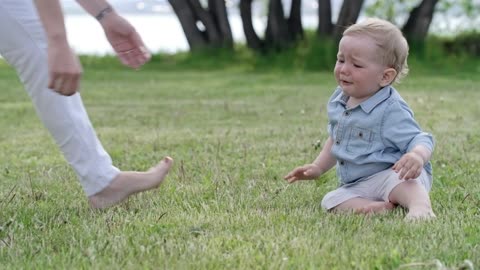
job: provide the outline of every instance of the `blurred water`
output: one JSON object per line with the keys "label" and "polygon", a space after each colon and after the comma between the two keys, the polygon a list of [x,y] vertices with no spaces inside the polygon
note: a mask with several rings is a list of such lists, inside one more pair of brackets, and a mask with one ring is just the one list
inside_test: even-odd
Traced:
{"label": "blurred water", "polygon": [[[180,51],[185,51],[189,49],[185,35],[176,15],[167,0],[111,0],[109,1],[120,14],[133,24],[142,37],[148,49],[153,52],[161,52],[172,53]],[[84,12],[82,8],[73,0],[62,0],[63,9],[66,15],[65,19],[68,37],[72,47],[80,54],[93,54],[98,55],[111,54],[112,50],[109,45],[105,37],[101,28],[95,20]],[[238,8],[239,0],[226,0],[228,11],[230,25],[235,42],[244,44],[245,40],[242,23]],[[305,28],[315,28],[319,19],[316,14],[317,0],[305,0],[301,2],[303,11],[302,22]],[[253,25],[259,35],[263,35],[266,23],[265,8],[261,1],[254,1],[252,6],[253,14]],[[333,10],[337,9],[337,4]]]}
{"label": "blurred water", "polygon": [[[124,17],[135,27],[142,37],[148,49],[153,52],[161,52],[172,53],[180,51],[185,51],[189,49],[185,35],[179,21],[175,14],[125,14]],[[112,51],[105,37],[102,29],[96,21],[91,17],[84,14],[67,14],[65,19],[69,42],[76,52],[82,54],[93,54],[98,55],[111,54]],[[245,38],[241,19],[238,14],[229,15],[229,20],[235,42],[245,43]],[[266,18],[256,17],[252,19],[254,26],[260,36],[263,32],[266,24]],[[303,16],[302,20],[305,28],[315,28],[317,24],[318,20],[317,16]]]}
{"label": "blurred water", "polygon": [[[133,24],[144,40],[148,49],[153,52],[161,52],[172,53],[189,49],[183,30],[175,14],[166,0],[110,0],[118,12]],[[111,54],[112,50],[104,36],[102,29],[94,19],[88,15],[72,0],[62,0],[66,16],[65,20],[69,40],[73,48],[80,54],[91,54],[98,55]],[[430,27],[430,31],[439,34],[448,35],[465,29],[478,28],[480,24],[480,16],[474,21],[466,21],[466,18],[452,14],[452,15],[436,14]],[[245,43],[242,22],[238,10],[238,0],[226,0],[230,8],[228,14],[234,40],[239,43]],[[305,29],[315,29],[318,23],[317,6],[317,0],[303,0],[302,5],[302,24]],[[263,35],[266,24],[265,8],[261,6],[253,6],[253,21],[254,27],[259,35]],[[333,0],[332,6],[333,21],[337,20],[334,15],[339,13],[341,1]],[[263,1],[253,1],[258,4]]]}
{"label": "blurred water", "polygon": [[[188,50],[188,45],[182,29],[175,15],[155,15],[151,14],[145,15],[137,14],[139,15],[125,15],[125,18],[135,27],[142,37],[148,49],[153,52],[159,52],[159,51],[171,53],[178,51]],[[82,54],[93,54],[98,55],[111,54],[112,50],[104,34],[102,29],[96,20],[89,16],[81,14],[68,14],[65,19],[69,42],[76,52]]]}

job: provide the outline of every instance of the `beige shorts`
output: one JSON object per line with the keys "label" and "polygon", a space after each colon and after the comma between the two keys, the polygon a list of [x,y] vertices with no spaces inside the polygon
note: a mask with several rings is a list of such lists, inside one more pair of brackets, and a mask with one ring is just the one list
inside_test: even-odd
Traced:
{"label": "beige shorts", "polygon": [[[323,199],[321,204],[324,209],[329,210],[346,201],[355,197],[359,197],[375,201],[389,201],[389,195],[394,188],[399,184],[405,181],[398,178],[398,174],[390,168],[389,169],[379,172],[360,181],[350,184],[344,185],[326,194]],[[432,185],[432,176],[427,173],[425,169],[423,169],[421,174],[417,179],[407,181],[416,181],[420,184],[429,192]]]}

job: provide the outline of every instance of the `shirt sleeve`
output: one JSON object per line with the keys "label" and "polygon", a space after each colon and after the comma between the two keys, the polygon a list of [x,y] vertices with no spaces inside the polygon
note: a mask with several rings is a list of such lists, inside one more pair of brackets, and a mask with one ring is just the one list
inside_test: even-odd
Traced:
{"label": "shirt sleeve", "polygon": [[327,127],[328,133],[329,136],[333,138],[333,125],[329,122]]}
{"label": "shirt sleeve", "polygon": [[330,97],[327,103],[327,107],[328,123],[327,130],[330,137],[334,138],[334,129],[335,125],[332,122],[332,118],[331,120],[332,114],[334,114],[335,106],[338,106],[333,101],[338,98],[338,96],[342,94],[343,90],[339,87],[337,87],[334,92]]}
{"label": "shirt sleeve", "polygon": [[382,138],[386,146],[399,149],[402,153],[406,153],[418,145],[423,145],[433,152],[434,146],[434,141],[432,135],[421,130],[418,124],[415,120],[412,112],[406,103],[397,100],[391,103],[386,110],[382,122]]}

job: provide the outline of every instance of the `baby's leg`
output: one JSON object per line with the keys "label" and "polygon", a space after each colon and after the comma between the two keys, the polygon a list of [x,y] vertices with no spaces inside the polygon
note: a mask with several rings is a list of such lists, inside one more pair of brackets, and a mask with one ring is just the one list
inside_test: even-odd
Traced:
{"label": "baby's leg", "polygon": [[352,212],[362,214],[380,213],[389,211],[395,208],[395,205],[389,202],[387,198],[383,198],[379,192],[383,189],[381,187],[385,181],[383,176],[374,175],[366,179],[357,183],[344,185],[333,191],[326,194],[322,201],[322,207],[329,211],[342,212]]}
{"label": "baby's leg", "polygon": [[430,199],[428,194],[424,186],[417,181],[405,181],[405,182],[398,184],[392,191],[389,195],[389,201],[395,204],[399,204],[408,209],[408,213],[405,218],[409,220],[430,219],[436,217],[432,209]]}
{"label": "baby's leg", "polygon": [[363,198],[357,197],[348,200],[340,204],[332,209],[332,211],[341,212],[352,212],[361,214],[383,213],[394,209],[395,205],[390,202],[380,201],[375,201]]}

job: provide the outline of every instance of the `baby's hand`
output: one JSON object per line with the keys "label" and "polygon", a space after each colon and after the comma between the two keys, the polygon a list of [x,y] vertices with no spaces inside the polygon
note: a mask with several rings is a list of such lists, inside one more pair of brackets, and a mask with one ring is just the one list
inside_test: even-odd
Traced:
{"label": "baby's hand", "polygon": [[395,172],[399,173],[399,179],[404,180],[410,180],[419,177],[422,171],[424,164],[423,158],[418,154],[414,152],[410,152],[403,155],[400,160],[396,162],[392,168]]}
{"label": "baby's hand", "polygon": [[293,170],[284,177],[284,179],[291,183],[295,182],[299,180],[309,180],[314,179],[320,176],[324,172],[317,165],[313,164],[306,164],[306,165],[298,167]]}

